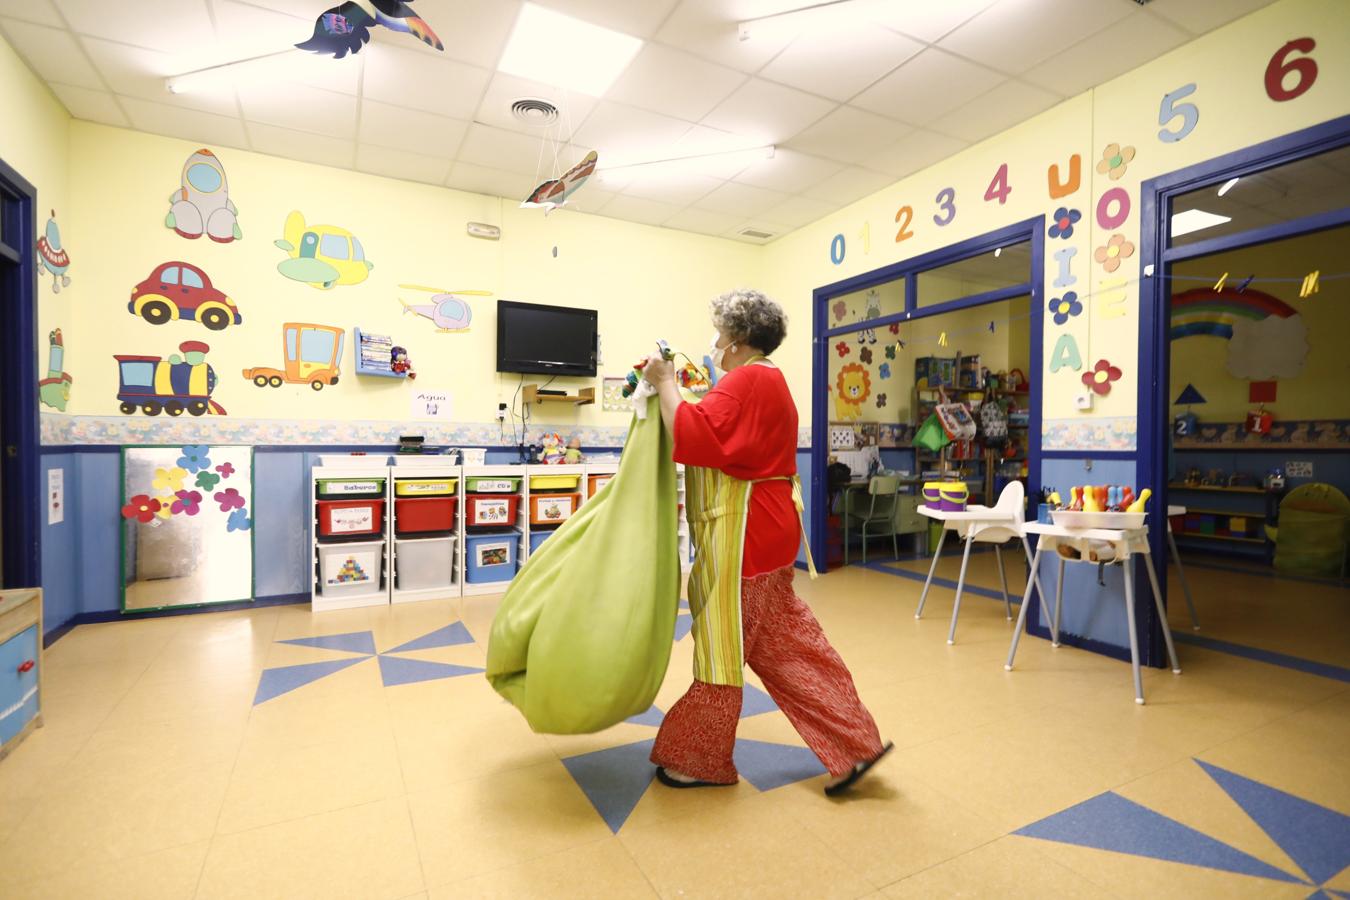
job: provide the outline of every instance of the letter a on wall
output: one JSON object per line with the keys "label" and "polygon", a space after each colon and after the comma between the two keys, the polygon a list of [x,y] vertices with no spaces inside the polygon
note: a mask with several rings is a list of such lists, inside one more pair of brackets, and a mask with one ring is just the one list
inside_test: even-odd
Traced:
{"label": "letter a on wall", "polygon": [[1082,365],[1076,341],[1072,335],[1064,334],[1058,338],[1049,366],[1049,370],[1052,374],[1057,372],[1062,368],[1067,367],[1074,371],[1081,371]]}

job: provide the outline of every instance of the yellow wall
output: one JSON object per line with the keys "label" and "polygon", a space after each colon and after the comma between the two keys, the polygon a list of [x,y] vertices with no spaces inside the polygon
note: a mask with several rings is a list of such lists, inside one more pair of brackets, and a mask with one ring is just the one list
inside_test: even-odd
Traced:
{"label": "yellow wall", "polygon": [[[55,209],[63,245],[71,255],[70,285],[57,294],[51,291],[51,276],[40,268],[37,297],[40,335],[38,357],[39,378],[46,377],[48,365],[47,335],[53,328],[62,328],[67,359],[75,348],[70,311],[74,303],[92,296],[83,266],[85,242],[73,225],[68,200],[68,151],[71,120],[63,106],[23,63],[5,41],[0,38],[0,97],[4,97],[4,127],[0,134],[0,158],[37,188],[36,232],[41,236],[49,215]],[[72,403],[78,399],[79,383],[75,384]]]}
{"label": "yellow wall", "polygon": [[[1086,301],[1083,314],[1058,327],[1047,314],[1042,347],[1047,367],[1060,334],[1068,333],[1076,340],[1084,371],[1104,357],[1125,371],[1108,396],[1098,398],[1091,413],[1077,413],[1073,400],[1081,391],[1080,372],[1065,368],[1045,379],[1044,417],[1082,423],[1107,417],[1131,422],[1136,412],[1139,251],[1112,276],[1092,259],[1093,250],[1117,232],[1139,247],[1141,181],[1346,114],[1350,109],[1350,19],[1341,0],[1283,0],[1208,34],[1102,86],[1070,100],[767,246],[764,270],[766,290],[782,299],[799,320],[808,319],[812,289],[914,257],[1031,217],[1050,216],[1059,205],[1079,209],[1083,214],[1070,240],[1047,239],[1042,302],[1063,292],[1051,285],[1059,271],[1051,253],[1066,246],[1078,249],[1072,264],[1076,292]],[[1274,102],[1265,95],[1264,74],[1271,57],[1286,41],[1305,36],[1315,38],[1319,76],[1312,89],[1292,101]],[[1180,142],[1166,143],[1158,139],[1160,102],[1164,95],[1192,82],[1199,88],[1183,101],[1195,103],[1200,113],[1196,128]],[[810,384],[809,335],[798,329],[783,356],[799,403],[805,408]],[[1129,217],[1120,228],[1105,232],[1095,221],[1097,199],[1114,186],[1124,188],[1132,202]],[[1069,197],[1050,199],[1046,169],[1056,163],[1065,176],[1073,154],[1081,156],[1082,185]],[[1112,143],[1134,146],[1137,154],[1118,181],[1095,171],[1105,147]],[[1006,162],[1011,191],[1004,204],[983,199],[994,173]],[[956,216],[945,228],[934,225],[939,192],[954,187]],[[899,244],[893,241],[897,209],[912,206],[912,236]],[[830,244],[836,234],[843,234],[848,245],[842,264],[831,264]],[[1123,277],[1129,282],[1116,291],[1102,291],[1102,283]],[[1086,441],[1114,430],[1086,428],[1081,431]],[[861,232],[870,230],[870,247],[864,250]]]}

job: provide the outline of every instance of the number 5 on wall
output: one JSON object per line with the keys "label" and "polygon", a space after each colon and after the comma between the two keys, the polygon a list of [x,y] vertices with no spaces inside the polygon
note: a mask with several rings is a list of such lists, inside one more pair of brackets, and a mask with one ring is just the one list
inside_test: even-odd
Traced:
{"label": "number 5 on wall", "polygon": [[[1196,91],[1196,83],[1190,83],[1165,95],[1161,102],[1158,122],[1163,128],[1158,133],[1159,139],[1164,142],[1177,142],[1188,136],[1198,123],[1199,109],[1192,103],[1176,103],[1180,99],[1190,95]],[[1179,116],[1182,120],[1180,129],[1174,132],[1166,130],[1168,123]]]}

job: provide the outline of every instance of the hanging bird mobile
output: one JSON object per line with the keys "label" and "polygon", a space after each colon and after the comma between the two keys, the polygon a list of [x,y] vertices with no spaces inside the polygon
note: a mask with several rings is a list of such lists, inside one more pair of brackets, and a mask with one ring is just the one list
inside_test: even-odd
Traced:
{"label": "hanging bird mobile", "polygon": [[559,178],[543,181],[521,204],[521,208],[530,208],[543,207],[547,213],[566,204],[571,195],[582,186],[595,170],[599,155],[593,149],[578,163]]}
{"label": "hanging bird mobile", "polygon": [[406,0],[350,0],[323,13],[316,18],[313,35],[307,40],[294,45],[299,49],[321,54],[329,54],[339,59],[350,53],[356,55],[371,38],[371,26],[382,26],[391,30],[410,34],[439,51],[444,50],[444,45],[427,22],[419,17]]}

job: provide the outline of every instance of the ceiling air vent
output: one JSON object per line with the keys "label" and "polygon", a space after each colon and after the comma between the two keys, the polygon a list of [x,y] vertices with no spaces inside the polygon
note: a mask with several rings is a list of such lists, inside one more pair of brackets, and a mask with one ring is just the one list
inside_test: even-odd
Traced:
{"label": "ceiling air vent", "polygon": [[512,116],[516,119],[531,125],[542,126],[553,124],[559,117],[559,111],[556,105],[547,100],[538,98],[521,98],[513,101],[510,108]]}
{"label": "ceiling air vent", "polygon": [[765,232],[753,228],[748,227],[741,229],[738,233],[739,235],[759,240],[763,240],[771,238],[775,235],[771,233]]}

